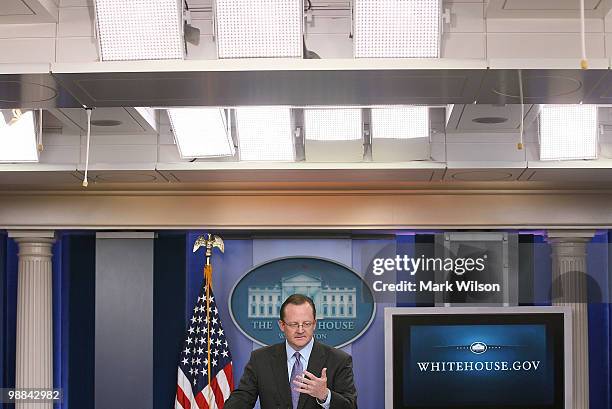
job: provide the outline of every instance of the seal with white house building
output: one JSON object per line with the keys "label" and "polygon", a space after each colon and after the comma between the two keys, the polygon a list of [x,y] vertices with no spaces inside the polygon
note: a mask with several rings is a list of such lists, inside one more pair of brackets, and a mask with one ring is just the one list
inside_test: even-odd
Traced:
{"label": "seal with white house building", "polygon": [[314,336],[322,342],[334,346],[341,346],[352,342],[367,329],[375,313],[375,307],[372,294],[359,273],[344,265],[331,260],[309,257],[289,257],[270,261],[252,269],[243,276],[234,287],[230,296],[230,312],[237,325],[246,336],[263,345],[268,345],[282,341],[283,335],[277,325],[281,305],[288,296],[298,293],[306,295],[313,299],[317,310],[317,328]]}

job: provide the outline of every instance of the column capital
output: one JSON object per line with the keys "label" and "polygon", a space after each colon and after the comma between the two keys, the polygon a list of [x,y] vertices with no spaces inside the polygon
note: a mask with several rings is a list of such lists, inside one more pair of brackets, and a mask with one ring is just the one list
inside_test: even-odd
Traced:
{"label": "column capital", "polygon": [[19,230],[15,231],[9,231],[8,236],[16,241],[19,246],[19,254],[20,260],[24,260],[31,257],[40,258],[48,258],[52,257],[52,248],[56,238],[54,231],[22,231]]}
{"label": "column capital", "polygon": [[51,230],[8,230],[8,237],[18,240],[21,239],[40,239],[55,240],[56,236],[55,235],[55,231]]}
{"label": "column capital", "polygon": [[597,230],[547,230],[547,242],[552,243],[587,243],[591,241],[595,234]]}

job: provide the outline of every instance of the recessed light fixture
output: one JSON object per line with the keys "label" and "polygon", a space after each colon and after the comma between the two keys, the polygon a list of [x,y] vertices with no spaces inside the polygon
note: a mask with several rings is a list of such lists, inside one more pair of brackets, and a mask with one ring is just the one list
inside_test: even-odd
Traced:
{"label": "recessed light fixture", "polygon": [[122,124],[122,122],[118,120],[102,119],[98,119],[100,120],[92,120],[91,123],[92,126],[103,127],[111,127],[118,126]]}
{"label": "recessed light fixture", "polygon": [[476,118],[472,119],[472,123],[473,122],[481,124],[499,124],[504,123],[508,121],[508,118],[502,117],[478,117],[480,118]]}

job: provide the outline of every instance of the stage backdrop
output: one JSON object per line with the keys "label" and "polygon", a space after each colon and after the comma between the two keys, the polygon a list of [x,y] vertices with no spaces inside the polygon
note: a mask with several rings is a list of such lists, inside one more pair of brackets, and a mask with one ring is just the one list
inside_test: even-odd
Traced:
{"label": "stage backdrop", "polygon": [[[58,240],[54,247],[53,271],[54,329],[54,382],[56,387],[64,388],[66,400],[55,408],[106,409],[95,396],[96,383],[105,379],[94,380],[95,364],[96,298],[105,297],[105,293],[96,293],[96,238],[94,232],[65,232],[58,233]],[[262,237],[225,235],[226,253],[214,255],[214,289],[221,316],[234,361],[235,383],[239,380],[251,351],[259,346],[240,331],[231,319],[228,304],[231,289],[242,276],[256,265],[276,258],[290,256],[313,256],[334,260],[349,267],[359,274],[365,274],[373,258],[395,254],[425,254],[432,249],[434,234],[415,232],[401,232],[383,236],[326,236],[304,239],[275,235]],[[148,285],[152,292],[153,324],[150,335],[153,339],[152,357],[153,409],[173,408],[178,358],[186,323],[195,303],[202,278],[204,260],[201,254],[194,255],[191,250],[194,240],[202,231],[180,232],[158,232],[153,251],[153,286]],[[364,334],[344,349],[353,355],[359,407],[367,409],[381,408],[384,401],[383,309],[387,306],[431,306],[433,300],[404,296],[376,304],[376,314],[371,325]],[[0,381],[2,387],[14,387],[16,292],[17,286],[17,245],[4,233],[0,233],[0,326],[1,330]],[[590,388],[592,409],[611,408],[612,404],[610,369],[611,355],[611,310],[608,294],[589,305]],[[550,250],[539,234],[520,234],[519,241],[527,246],[520,246],[519,298],[522,304],[546,304],[550,282]],[[588,268],[602,286],[609,292],[610,263],[609,234],[605,232],[597,235],[589,248]],[[399,272],[396,279],[403,280],[405,273]],[[138,315],[126,319],[139,320]]]}

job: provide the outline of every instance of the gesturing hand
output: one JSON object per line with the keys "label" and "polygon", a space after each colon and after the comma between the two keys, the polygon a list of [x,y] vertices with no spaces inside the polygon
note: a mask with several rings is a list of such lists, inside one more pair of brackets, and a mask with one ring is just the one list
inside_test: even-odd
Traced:
{"label": "gesturing hand", "polygon": [[323,368],[320,378],[307,371],[304,372],[302,376],[297,377],[294,381],[294,387],[298,392],[307,394],[322,401],[326,400],[328,395],[327,382],[326,368]]}

